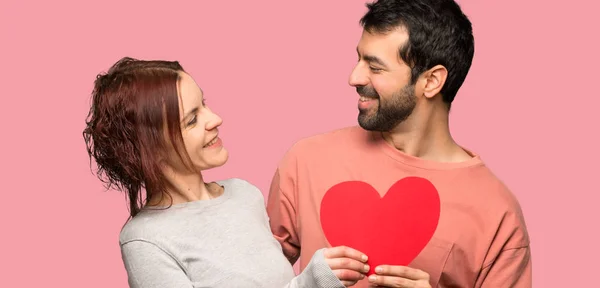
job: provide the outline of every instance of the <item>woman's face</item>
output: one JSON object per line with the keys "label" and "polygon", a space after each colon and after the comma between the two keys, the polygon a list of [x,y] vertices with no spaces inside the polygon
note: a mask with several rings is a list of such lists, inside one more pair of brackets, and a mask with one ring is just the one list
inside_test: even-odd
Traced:
{"label": "woman's face", "polygon": [[[185,149],[189,156],[195,169],[199,171],[221,166],[228,160],[228,151],[224,148],[219,135],[218,127],[222,124],[222,119],[216,114],[211,111],[204,103],[203,93],[196,83],[193,78],[186,73],[180,71],[180,82],[178,86],[180,117],[180,125]],[[176,170],[185,169],[182,162],[173,163],[173,159],[180,159],[176,156],[169,161]]]}

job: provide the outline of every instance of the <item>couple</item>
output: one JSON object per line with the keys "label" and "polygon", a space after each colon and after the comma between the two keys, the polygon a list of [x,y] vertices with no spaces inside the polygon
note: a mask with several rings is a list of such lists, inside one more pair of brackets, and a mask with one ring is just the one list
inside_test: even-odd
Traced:
{"label": "couple", "polygon": [[[358,91],[359,125],[303,139],[291,148],[279,165],[272,181],[266,210],[262,194],[255,186],[241,179],[230,179],[209,183],[204,182],[201,171],[224,165],[229,157],[217,133],[222,120],[205,104],[203,92],[177,62],[122,59],[95,80],[93,102],[84,135],[90,156],[97,162],[99,179],[126,192],[129,198],[131,218],[121,231],[120,243],[130,287],[366,287],[370,285],[384,287],[531,287],[531,261],[528,234],[518,201],[473,152],[459,146],[450,135],[448,121],[450,105],[468,73],[474,53],[471,23],[453,0],[380,0],[371,4],[360,22],[364,29],[357,48],[358,61],[348,80]],[[395,181],[408,176],[419,176],[430,180],[439,192],[441,204],[440,222],[433,238],[408,267],[383,265],[367,278],[368,256],[350,247],[329,247],[321,229],[317,212],[324,192],[339,181],[362,180],[384,193]],[[302,273],[295,275],[291,265],[299,260]]]}

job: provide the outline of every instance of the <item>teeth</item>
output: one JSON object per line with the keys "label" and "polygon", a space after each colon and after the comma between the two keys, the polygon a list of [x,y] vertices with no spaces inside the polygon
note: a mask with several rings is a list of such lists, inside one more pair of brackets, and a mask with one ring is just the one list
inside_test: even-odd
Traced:
{"label": "teeth", "polygon": [[215,144],[218,138],[213,139],[211,142],[210,142],[205,145],[205,147]]}
{"label": "teeth", "polygon": [[373,100],[372,98],[368,98],[368,97],[361,96],[360,99],[360,101],[364,102],[368,101]]}

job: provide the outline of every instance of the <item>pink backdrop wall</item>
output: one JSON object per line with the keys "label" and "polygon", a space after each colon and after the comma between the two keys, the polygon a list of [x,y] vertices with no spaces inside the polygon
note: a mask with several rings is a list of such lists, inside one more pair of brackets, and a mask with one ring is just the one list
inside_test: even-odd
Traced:
{"label": "pink backdrop wall", "polygon": [[[2,191],[0,263],[1,287],[128,287],[117,243],[118,234],[127,214],[123,195],[105,191],[90,170],[81,134],[89,102],[89,95],[95,75],[123,56],[179,60],[205,90],[207,101],[224,119],[222,136],[231,153],[230,162],[224,167],[208,173],[209,178],[242,177],[255,183],[266,193],[275,165],[288,147],[301,137],[356,123],[356,93],[346,82],[356,60],[355,47],[361,32],[357,22],[364,10],[364,1],[172,1],[162,4],[104,1],[84,5],[84,1],[2,1],[0,5],[0,126],[2,133],[0,156]],[[512,189],[521,202],[532,237],[535,287],[589,287],[595,280],[599,254],[598,169],[599,156],[598,77],[598,5],[595,1],[579,0],[566,1],[518,0],[489,1],[460,0],[475,26],[476,52],[473,69],[455,103],[452,114],[452,131],[459,142],[477,152]]]}

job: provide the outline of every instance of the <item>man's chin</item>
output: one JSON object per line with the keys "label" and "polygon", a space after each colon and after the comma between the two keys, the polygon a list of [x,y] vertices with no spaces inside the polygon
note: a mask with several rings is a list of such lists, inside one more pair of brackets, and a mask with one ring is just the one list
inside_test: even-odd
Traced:
{"label": "man's chin", "polygon": [[358,116],[358,123],[362,128],[366,130],[373,131],[375,127],[374,127],[373,123],[374,121],[374,117],[373,115],[369,115],[361,112]]}

